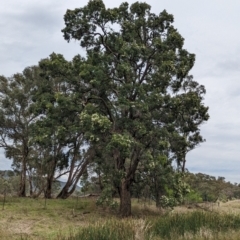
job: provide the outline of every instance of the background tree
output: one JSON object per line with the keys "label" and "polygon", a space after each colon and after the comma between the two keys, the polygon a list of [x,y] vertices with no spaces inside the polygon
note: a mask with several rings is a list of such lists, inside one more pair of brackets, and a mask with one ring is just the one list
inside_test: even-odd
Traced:
{"label": "background tree", "polygon": [[19,189],[18,196],[22,197],[26,197],[26,174],[28,165],[29,155],[32,150],[32,147],[29,141],[30,139],[30,125],[35,121],[36,117],[32,114],[30,110],[32,102],[32,93],[36,86],[36,81],[40,80],[38,67],[29,67],[24,70],[23,73],[15,74],[10,78],[0,77],[0,145],[5,151],[5,156],[8,158],[13,160],[13,167],[19,171],[20,177]]}
{"label": "background tree", "polygon": [[34,99],[35,103],[33,108],[36,115],[40,117],[33,127],[35,134],[34,140],[44,149],[45,155],[45,171],[47,183],[45,194],[47,198],[51,198],[52,190],[52,185],[54,180],[65,174],[68,174],[67,182],[58,195],[57,198],[67,198],[73,193],[81,176],[87,166],[90,159],[91,155],[84,137],[84,130],[81,125],[80,114],[84,107],[82,104],[81,93],[85,88],[75,69],[81,64],[82,60],[78,55],[71,61],[66,61],[62,55],[53,53],[49,58],[41,60],[39,64],[43,81],[42,87],[38,89],[35,93]]}
{"label": "background tree", "polygon": [[[217,178],[213,176],[207,175],[209,174],[199,173],[195,174],[187,172],[186,175],[185,179],[186,181],[190,186],[192,190],[196,195],[200,196],[203,201],[209,201],[214,202],[218,200],[222,201],[226,201],[231,199],[234,198],[239,198],[240,196],[239,185],[230,183],[231,182],[226,182],[224,177],[219,177]],[[191,200],[191,194],[185,198]]]}
{"label": "background tree", "polygon": [[180,93],[173,98],[173,102],[171,107],[173,111],[173,117],[176,121],[174,123],[175,127],[169,126],[169,131],[172,132],[172,137],[170,137],[172,156],[173,159],[176,159],[179,168],[183,172],[185,171],[186,159],[186,154],[197,146],[204,141],[204,140],[200,134],[200,126],[209,119],[208,108],[203,105],[204,95],[206,92],[204,85],[200,85],[195,81],[191,75],[184,79],[181,89],[181,93]]}

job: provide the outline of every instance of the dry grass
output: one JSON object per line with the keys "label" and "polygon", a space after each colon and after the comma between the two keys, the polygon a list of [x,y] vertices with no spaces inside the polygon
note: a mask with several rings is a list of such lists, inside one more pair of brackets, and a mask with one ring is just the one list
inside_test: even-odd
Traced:
{"label": "dry grass", "polygon": [[[88,228],[92,226],[94,232],[94,226],[98,227],[108,224],[116,227],[120,224],[119,226],[126,226],[134,232],[134,239],[139,240],[150,239],[154,240],[161,239],[160,236],[156,236],[150,233],[154,222],[161,216],[167,213],[173,214],[186,213],[190,213],[195,211],[196,207],[189,208],[189,206],[178,207],[173,210],[168,212],[157,209],[152,201],[146,203],[133,200],[132,206],[133,218],[126,220],[120,220],[114,212],[105,209],[97,208],[95,204],[95,199],[79,199],[55,200],[47,200],[46,207],[44,199],[37,200],[28,198],[23,199],[19,198],[7,198],[4,210],[0,210],[0,239],[29,239],[33,240],[42,239],[73,239],[69,236],[76,236],[80,229]],[[226,239],[233,240],[240,239],[240,230],[229,230],[220,233],[214,232],[206,228],[200,228],[196,235],[188,232],[181,236],[177,236],[177,239]],[[236,200],[230,202],[211,205],[204,204],[199,205],[200,209],[204,209],[209,212],[219,212],[223,214],[240,214],[240,201]],[[170,239],[176,239],[174,232]],[[3,202],[0,197],[0,204]],[[146,232],[149,233],[146,239]]]}
{"label": "dry grass", "polygon": [[38,200],[27,198],[24,199],[12,198],[7,200],[4,211],[0,211],[0,229],[1,233],[0,236],[5,236],[4,239],[18,239],[23,236],[28,239],[45,239],[48,237],[54,237],[60,234],[66,234],[90,223],[95,223],[99,217],[100,211],[97,213],[94,199],[90,200],[82,199],[77,202],[75,199],[61,200],[47,200],[46,208],[44,199],[38,199]]}
{"label": "dry grass", "polygon": [[220,204],[216,203],[206,202],[207,203],[195,204],[191,205],[187,204],[184,206],[175,207],[174,212],[181,213],[191,212],[196,210],[201,210],[215,212],[221,213],[240,214],[240,200],[232,200],[234,201],[229,201],[225,203],[221,202]]}
{"label": "dry grass", "polygon": [[198,233],[194,235],[191,233],[187,233],[183,236],[173,236],[172,239],[185,240],[239,240],[240,238],[240,231],[228,231],[224,233],[221,232],[219,233],[214,232],[208,229],[202,228]]}

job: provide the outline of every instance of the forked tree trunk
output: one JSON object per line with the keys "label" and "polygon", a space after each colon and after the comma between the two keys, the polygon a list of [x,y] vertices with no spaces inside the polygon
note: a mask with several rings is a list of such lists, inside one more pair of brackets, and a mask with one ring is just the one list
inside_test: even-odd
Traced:
{"label": "forked tree trunk", "polygon": [[[57,163],[57,160],[55,156],[56,155],[58,154],[54,154],[54,158],[53,158],[51,163],[49,165],[49,170],[48,175],[46,181],[47,179],[46,187],[44,191],[45,197],[45,198],[50,199],[52,198],[52,188],[54,179],[55,171]],[[59,146],[61,145],[59,145],[57,150],[55,150],[53,151],[59,153],[61,147]]]}
{"label": "forked tree trunk", "polygon": [[[60,192],[57,197],[58,198],[66,199],[67,198],[75,191],[77,184],[78,183],[80,178],[86,169],[87,166],[89,162],[87,159],[81,164],[81,167],[73,173],[74,169],[74,167],[73,167],[71,172],[69,174],[68,179],[65,185]],[[74,166],[75,161],[71,164]]]}
{"label": "forked tree trunk", "polygon": [[[120,206],[119,213],[122,218],[131,216],[131,196],[130,187],[133,181],[134,177],[134,175],[138,166],[140,153],[140,149],[135,149],[132,153],[131,160],[131,165],[126,172],[126,177],[122,179],[118,190],[119,191],[120,199]],[[124,163],[125,165],[125,159],[121,159],[119,153],[120,155],[119,151],[115,151],[114,153],[114,157],[115,161],[117,164],[117,169],[120,170],[125,170]]]}
{"label": "forked tree trunk", "polygon": [[[67,184],[65,185],[57,196],[57,198],[67,199],[67,198],[73,193],[69,191],[69,190],[71,186],[69,183],[65,183]],[[74,189],[75,191],[75,188]]]}
{"label": "forked tree trunk", "polygon": [[123,179],[121,183],[120,189],[119,194],[120,192],[120,210],[119,208],[120,216],[123,217],[127,217],[131,216],[131,201],[130,186],[129,182],[127,180]]}
{"label": "forked tree trunk", "polygon": [[69,186],[65,185],[64,187],[58,195],[57,198],[67,199],[68,197],[72,195],[75,190],[77,185],[77,181],[71,186]]}

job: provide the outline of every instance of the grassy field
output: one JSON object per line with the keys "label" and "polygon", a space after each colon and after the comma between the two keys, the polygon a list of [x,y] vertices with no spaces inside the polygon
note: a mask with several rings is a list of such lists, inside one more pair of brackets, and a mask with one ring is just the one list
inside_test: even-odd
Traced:
{"label": "grassy field", "polygon": [[[149,204],[145,205],[133,200],[133,217],[128,219],[122,219],[118,218],[116,213],[107,209],[97,208],[95,204],[95,199],[76,198],[72,198],[65,200],[58,200],[54,199],[45,201],[44,199],[16,198],[9,198],[8,196],[4,209],[0,206],[0,239],[32,239],[81,240],[123,240],[134,239],[138,240],[175,239],[222,239],[231,240],[240,239],[240,202],[239,200],[219,204],[204,204],[196,206],[176,207],[174,211],[162,212],[155,208],[154,204]],[[0,204],[4,202],[0,197]]]}

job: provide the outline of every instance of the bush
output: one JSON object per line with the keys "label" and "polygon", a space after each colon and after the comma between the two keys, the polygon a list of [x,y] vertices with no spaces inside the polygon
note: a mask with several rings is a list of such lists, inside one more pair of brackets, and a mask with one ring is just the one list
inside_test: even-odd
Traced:
{"label": "bush", "polygon": [[203,201],[202,197],[201,196],[198,192],[192,191],[188,193],[185,197],[185,202],[195,203],[199,203]]}

